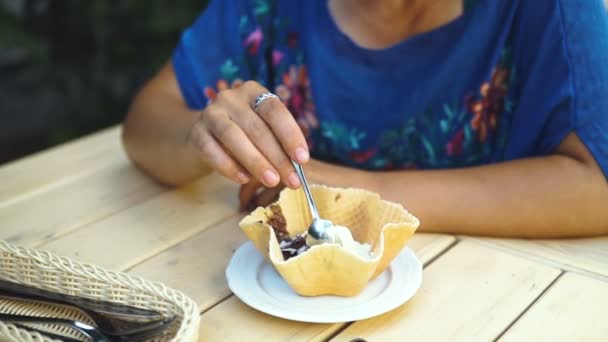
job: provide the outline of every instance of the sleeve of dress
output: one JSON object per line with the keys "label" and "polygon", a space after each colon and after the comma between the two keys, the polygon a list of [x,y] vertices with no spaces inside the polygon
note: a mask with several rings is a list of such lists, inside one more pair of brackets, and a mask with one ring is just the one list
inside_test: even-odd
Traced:
{"label": "sleeve of dress", "polygon": [[[519,130],[525,131],[533,126],[538,134],[531,142],[535,154],[550,154],[570,132],[576,133],[594,157],[606,176],[608,176],[608,16],[602,0],[562,0],[530,1],[524,0],[520,27],[527,28],[526,32],[520,32],[521,41],[519,47],[529,51],[522,52],[525,57],[518,74],[523,76],[520,100],[518,106],[522,112],[514,122],[513,133]],[[513,134],[512,139],[517,139],[517,134]]]}
{"label": "sleeve of dress", "polygon": [[191,26],[182,33],[180,40],[172,55],[172,63],[181,92],[189,108],[199,110],[205,107],[207,103],[214,95],[218,87],[228,85],[238,79],[247,79],[249,75],[244,60],[245,51],[239,30],[239,22],[241,15],[247,12],[242,1],[211,0],[207,7]]}

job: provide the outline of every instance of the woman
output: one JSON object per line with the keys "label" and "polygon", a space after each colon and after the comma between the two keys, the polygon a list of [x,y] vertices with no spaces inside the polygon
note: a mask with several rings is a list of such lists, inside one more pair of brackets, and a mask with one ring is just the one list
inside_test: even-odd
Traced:
{"label": "woman", "polygon": [[261,205],[273,199],[282,184],[295,189],[300,186],[289,159],[303,164],[311,181],[333,186],[366,188],[401,204],[421,218],[423,231],[518,237],[566,237],[599,235],[608,233],[608,46],[608,22],[601,0],[390,0],[332,0],[326,1],[214,0],[192,26],[185,31],[169,63],[137,94],[124,125],[124,142],[128,153],[137,165],[165,184],[182,184],[212,169],[241,185],[242,206]]}

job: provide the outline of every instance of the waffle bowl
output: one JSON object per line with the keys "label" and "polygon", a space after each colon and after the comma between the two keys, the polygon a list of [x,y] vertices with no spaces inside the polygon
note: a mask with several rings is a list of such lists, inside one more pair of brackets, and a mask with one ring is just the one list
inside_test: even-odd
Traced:
{"label": "waffle bowl", "polygon": [[[169,288],[158,282],[152,282],[124,273],[108,271],[93,265],[77,263],[67,258],[22,247],[18,247],[0,240],[0,279],[12,282],[68,295],[126,305],[156,311],[167,317],[176,316],[175,320],[162,335],[150,341],[161,342],[196,341],[200,319],[198,307],[195,302],[180,292]],[[14,314],[72,319],[78,320],[89,324],[93,323],[88,317],[78,310],[67,306],[23,301],[9,300],[0,298],[0,313]],[[55,341],[40,334],[19,328],[13,324],[0,322],[0,341]],[[51,324],[43,326],[36,324],[36,329],[77,339],[83,339],[82,335],[67,328]]]}
{"label": "waffle bowl", "polygon": [[361,293],[368,283],[383,272],[406,245],[419,226],[419,220],[404,209],[401,205],[383,200],[375,193],[359,189],[344,189],[315,185],[310,188],[321,217],[330,220],[335,224],[348,227],[357,242],[370,244],[372,253],[369,258],[363,257],[334,244],[324,244],[312,246],[309,250],[295,257],[285,260],[281,251],[277,237],[271,225],[283,222],[291,237],[307,231],[311,221],[304,193],[301,189],[297,190],[286,189],[281,192],[278,201],[265,208],[259,207],[246,217],[238,224],[260,252],[273,266],[294,291],[303,296],[332,295],[350,297]]}

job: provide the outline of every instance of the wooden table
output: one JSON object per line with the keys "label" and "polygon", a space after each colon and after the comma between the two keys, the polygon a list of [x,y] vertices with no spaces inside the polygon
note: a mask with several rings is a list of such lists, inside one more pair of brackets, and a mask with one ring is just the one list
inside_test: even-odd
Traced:
{"label": "wooden table", "polygon": [[119,129],[115,127],[76,141],[0,167],[0,238],[14,244],[42,249],[114,270],[124,271],[162,282],[186,293],[199,304],[202,317],[199,338],[206,341],[298,341],[321,340],[349,341],[358,337],[371,341],[491,341],[608,341],[608,238],[572,240],[534,241],[476,238],[461,236],[416,234],[410,245],[425,265],[422,287],[414,298],[402,307],[379,317],[348,324],[308,324],[283,320],[260,313],[241,303],[227,288],[224,271],[234,250],[246,240],[236,225],[242,215],[237,212],[236,185],[214,174],[179,189],[166,188],[153,182],[130,164],[120,146]]}

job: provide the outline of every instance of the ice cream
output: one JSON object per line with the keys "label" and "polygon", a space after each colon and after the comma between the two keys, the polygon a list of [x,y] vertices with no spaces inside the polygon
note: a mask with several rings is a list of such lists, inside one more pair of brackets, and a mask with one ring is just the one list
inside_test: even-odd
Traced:
{"label": "ice cream", "polygon": [[[331,243],[338,244],[347,250],[356,254],[360,256],[369,258],[371,255],[371,248],[370,244],[364,243],[360,243],[353,238],[351,230],[347,227],[340,225],[334,225],[326,231],[327,239],[326,241],[320,241],[314,240],[314,242],[319,243]],[[307,244],[312,245],[310,238]]]}
{"label": "ice cream", "polygon": [[339,225],[334,225],[327,230],[327,240],[319,241],[314,239],[308,238],[306,232],[294,236],[290,236],[287,229],[285,219],[282,213],[280,206],[274,205],[269,208],[273,214],[268,223],[273,229],[277,238],[282,253],[285,260],[292,258],[305,252],[314,245],[326,243],[337,244],[349,251],[362,257],[367,258],[371,257],[371,245],[366,243],[360,243],[354,240],[351,230],[347,227]]}

